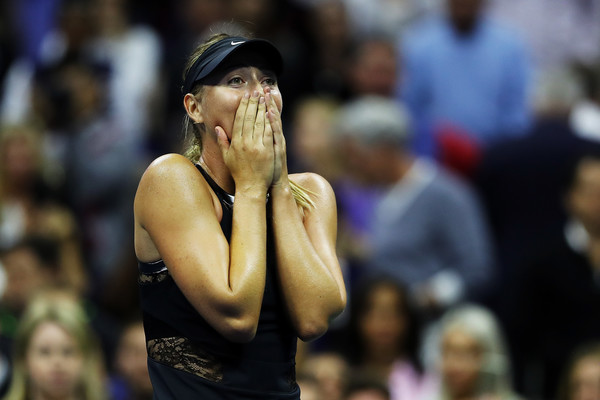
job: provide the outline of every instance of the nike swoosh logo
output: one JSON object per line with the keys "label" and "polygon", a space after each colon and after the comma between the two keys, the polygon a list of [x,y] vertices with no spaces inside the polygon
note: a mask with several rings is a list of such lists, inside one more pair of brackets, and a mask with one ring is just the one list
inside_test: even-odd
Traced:
{"label": "nike swoosh logo", "polygon": [[236,41],[231,41],[231,45],[233,46],[238,45],[242,43],[244,43],[244,41],[240,41],[234,42]]}

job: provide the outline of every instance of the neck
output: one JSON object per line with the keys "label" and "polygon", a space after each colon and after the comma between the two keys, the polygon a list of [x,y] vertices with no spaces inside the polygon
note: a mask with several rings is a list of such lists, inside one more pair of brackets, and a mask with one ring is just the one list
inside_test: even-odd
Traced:
{"label": "neck", "polygon": [[407,154],[403,154],[395,158],[393,169],[392,167],[391,172],[390,170],[391,176],[391,180],[395,183],[401,181],[406,175],[412,167],[414,165],[415,159],[413,156]]}
{"label": "neck", "polygon": [[480,21],[476,19],[451,19],[450,22],[452,27],[454,31],[458,37],[466,38],[471,36],[477,29],[479,25]]}
{"label": "neck", "polygon": [[365,364],[386,375],[390,373],[393,365],[395,361],[401,358],[396,350],[392,350],[388,348],[372,348],[367,352],[367,356],[365,360]]}
{"label": "neck", "polygon": [[214,151],[204,150],[199,162],[206,171],[215,182],[217,185],[230,194],[235,194],[235,183],[232,176],[221,155],[221,154]]}

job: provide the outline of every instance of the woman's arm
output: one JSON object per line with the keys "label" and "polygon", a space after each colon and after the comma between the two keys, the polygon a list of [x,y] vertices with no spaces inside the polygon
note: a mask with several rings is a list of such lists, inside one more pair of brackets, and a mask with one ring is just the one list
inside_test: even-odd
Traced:
{"label": "woman's arm", "polygon": [[306,211],[303,218],[291,193],[287,170],[285,140],[283,135],[280,115],[273,101],[267,91],[268,117],[268,124],[273,132],[275,157],[273,180],[270,190],[272,202],[272,222],[280,282],[290,317],[299,337],[305,341],[314,339],[325,333],[331,319],[343,311],[346,303],[346,293],[343,278],[336,253],[337,217],[335,197],[333,190],[326,180],[315,174],[302,174],[295,177],[297,183],[312,192],[311,197],[315,203],[313,208]]}
{"label": "woman's arm", "polygon": [[274,232],[279,277],[290,316],[300,338],[305,341],[312,340],[325,333],[331,319],[343,311],[346,303],[346,293],[343,278],[336,253],[337,220],[335,198],[331,186],[320,176],[313,174],[303,174],[300,179],[296,178],[296,182],[312,192],[311,196],[315,203],[314,208],[306,211],[303,219],[287,184],[271,188],[272,210],[272,224]]}
{"label": "woman's arm", "polygon": [[147,232],[176,283],[188,300],[207,321],[226,338],[235,341],[246,341],[252,339],[256,329],[265,282],[266,249],[265,198],[259,195],[236,193],[231,240],[229,245],[222,232],[209,189],[194,165],[182,156],[170,155],[161,157],[151,165],[141,180],[135,202],[135,212],[138,225]]}
{"label": "woman's arm", "polygon": [[[155,161],[142,177],[135,200],[136,232],[136,249],[138,237],[141,243],[146,233],[156,248],[176,283],[189,301],[213,327],[229,340],[242,342],[251,340],[255,336],[265,285],[266,262],[266,193],[272,177],[273,154],[272,145],[264,146],[263,139],[268,143],[269,137],[263,138],[264,126],[259,133],[242,134],[244,112],[237,111],[236,122],[230,144],[223,144],[224,155],[236,183],[235,204],[233,212],[232,233],[229,245],[223,234],[219,222],[218,210],[208,185],[194,165],[184,157],[177,155],[164,156]],[[260,114],[264,115],[264,106],[257,106],[258,98],[243,98],[239,108],[256,117],[257,125],[265,126]]]}

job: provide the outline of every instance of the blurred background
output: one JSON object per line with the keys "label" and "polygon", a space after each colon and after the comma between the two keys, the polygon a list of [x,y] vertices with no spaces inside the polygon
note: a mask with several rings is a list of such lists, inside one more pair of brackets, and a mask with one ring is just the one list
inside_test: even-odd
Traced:
{"label": "blurred background", "polygon": [[283,118],[290,172],[311,171],[324,176],[334,187],[338,205],[338,250],[349,294],[348,306],[326,335],[312,343],[299,343],[297,365],[303,400],[552,399],[600,400],[600,0],[2,0],[0,8],[0,383],[4,394],[17,365],[12,352],[20,321],[32,298],[49,287],[66,292],[85,310],[92,333],[100,341],[106,396],[112,399],[151,399],[137,289],[137,264],[133,250],[133,197],[141,174],[157,155],[184,150],[181,78],[184,62],[195,46],[214,32],[241,32],[272,41],[282,51],[285,67],[278,83],[284,98]]}

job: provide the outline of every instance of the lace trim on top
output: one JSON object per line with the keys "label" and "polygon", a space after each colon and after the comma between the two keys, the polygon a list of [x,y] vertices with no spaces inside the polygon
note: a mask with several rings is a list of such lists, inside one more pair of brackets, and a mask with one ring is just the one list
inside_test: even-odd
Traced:
{"label": "lace trim on top", "polygon": [[202,349],[192,343],[189,339],[182,337],[168,337],[148,340],[147,344],[148,356],[158,362],[182,371],[188,372],[213,382],[220,383],[223,379],[223,365],[217,358],[207,353]]}
{"label": "lace trim on top", "polygon": [[141,285],[147,285],[154,284],[162,282],[167,279],[170,275],[168,271],[169,270],[165,270],[158,273],[151,274],[139,273],[138,278],[138,283]]}
{"label": "lace trim on top", "polygon": [[138,269],[139,273],[138,278],[138,283],[141,285],[147,285],[152,284],[159,283],[167,279],[170,275],[165,264],[163,259],[151,262],[138,262]]}

